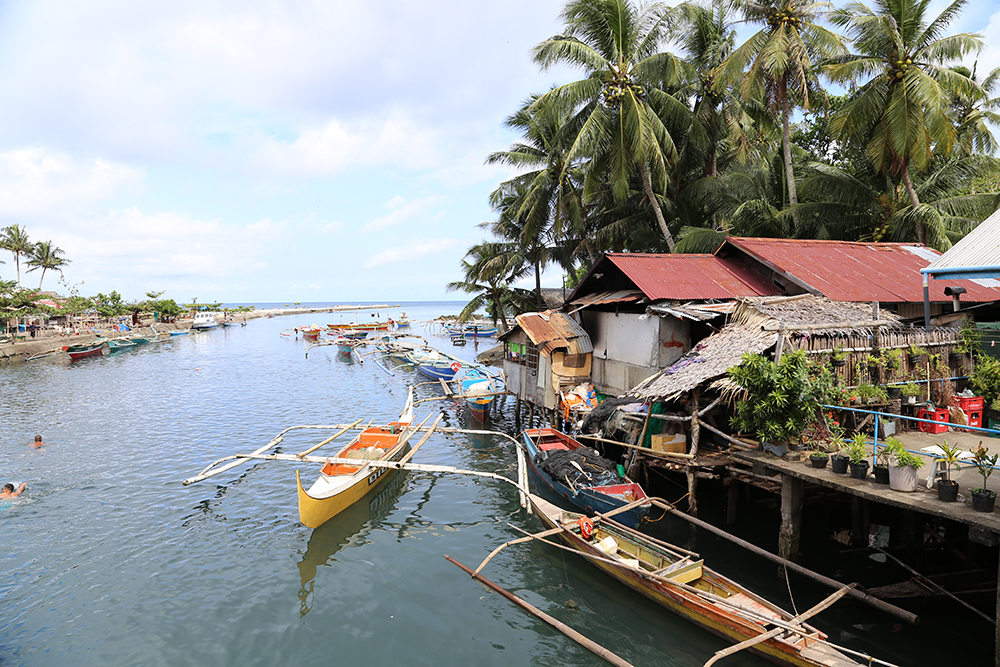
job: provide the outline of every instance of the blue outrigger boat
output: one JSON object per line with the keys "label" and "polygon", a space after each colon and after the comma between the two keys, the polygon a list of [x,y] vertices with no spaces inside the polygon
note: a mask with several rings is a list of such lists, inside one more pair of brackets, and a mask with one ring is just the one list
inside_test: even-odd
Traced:
{"label": "blue outrigger boat", "polygon": [[485,422],[489,414],[490,406],[494,400],[497,389],[494,379],[479,368],[469,367],[465,372],[461,382],[462,393],[471,416],[481,422]]}
{"label": "blue outrigger boat", "polygon": [[[537,428],[524,431],[521,438],[533,470],[551,489],[588,514],[603,513],[647,497],[641,486],[616,471],[613,463],[600,457],[599,453],[560,431],[550,428]],[[645,504],[615,516],[615,521],[634,529],[648,513],[651,505]],[[550,474],[558,466],[566,470]]]}

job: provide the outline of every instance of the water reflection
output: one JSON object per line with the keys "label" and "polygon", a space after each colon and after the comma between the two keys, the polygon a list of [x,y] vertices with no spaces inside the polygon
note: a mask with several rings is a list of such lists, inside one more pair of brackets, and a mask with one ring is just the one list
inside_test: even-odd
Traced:
{"label": "water reflection", "polygon": [[381,526],[407,487],[407,473],[399,472],[386,482],[382,490],[367,499],[360,500],[337,515],[336,520],[328,521],[313,531],[301,560],[297,563],[300,577],[300,588],[298,594],[300,605],[300,619],[312,610],[315,597],[314,582],[319,567],[328,565],[335,560],[334,555],[348,546],[359,546],[365,544],[367,535],[373,530]]}

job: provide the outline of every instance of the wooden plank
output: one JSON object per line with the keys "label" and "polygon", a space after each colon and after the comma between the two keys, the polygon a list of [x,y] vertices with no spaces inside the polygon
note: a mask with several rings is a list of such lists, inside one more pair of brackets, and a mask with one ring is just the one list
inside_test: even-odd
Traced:
{"label": "wooden plank", "polygon": [[449,386],[443,378],[439,378],[440,384],[447,397],[453,397],[453,392]]}

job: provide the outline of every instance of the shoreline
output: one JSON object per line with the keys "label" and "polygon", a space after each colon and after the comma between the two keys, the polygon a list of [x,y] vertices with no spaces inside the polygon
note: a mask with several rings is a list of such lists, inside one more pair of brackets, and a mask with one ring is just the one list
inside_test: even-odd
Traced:
{"label": "shoreline", "polygon": [[[69,345],[84,344],[95,341],[100,338],[108,339],[144,335],[152,336],[158,333],[162,335],[170,331],[186,329],[190,327],[192,319],[187,317],[172,323],[153,322],[149,317],[130,331],[122,332],[110,328],[92,332],[60,336],[52,335],[41,338],[21,340],[10,343],[0,343],[0,366],[12,363],[21,363],[27,361],[32,356],[59,349]],[[346,309],[342,306],[321,308],[280,308],[256,310],[232,314],[236,321],[257,319],[269,317],[315,313],[342,312]],[[370,307],[364,305],[362,309]]]}

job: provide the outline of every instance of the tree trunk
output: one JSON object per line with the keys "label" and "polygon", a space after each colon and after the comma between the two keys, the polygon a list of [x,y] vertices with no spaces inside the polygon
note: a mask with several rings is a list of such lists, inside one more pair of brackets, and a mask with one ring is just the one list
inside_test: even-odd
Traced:
{"label": "tree trunk", "polygon": [[541,310],[545,310],[545,302],[542,296],[540,277],[540,263],[536,260],[534,264],[535,272],[537,303]]}
{"label": "tree trunk", "polygon": [[[792,162],[790,131],[790,107],[787,93],[786,80],[781,78],[779,93],[782,99],[782,135],[783,153],[789,205],[794,207],[798,202]],[[797,213],[793,213],[793,227],[797,232],[799,224],[799,219]]]}
{"label": "tree trunk", "polygon": [[508,331],[509,329],[505,316],[503,306],[502,295],[496,292],[492,295],[496,311],[499,315],[504,332]]}
{"label": "tree trunk", "polygon": [[[919,206],[920,202],[916,191],[912,183],[908,170],[908,166],[904,166],[902,170],[902,180],[911,204],[914,214]],[[918,240],[925,245],[927,241],[927,231],[924,225],[919,223],[918,234]]]}
{"label": "tree trunk", "polygon": [[645,192],[654,212],[658,224],[670,251],[673,252],[675,245],[674,240],[668,228],[659,205],[654,194],[648,171],[644,163],[640,163],[639,166]]}
{"label": "tree trunk", "polygon": [[38,290],[41,291],[45,273],[46,269],[45,267],[42,267],[41,280],[40,278],[39,286]]}

